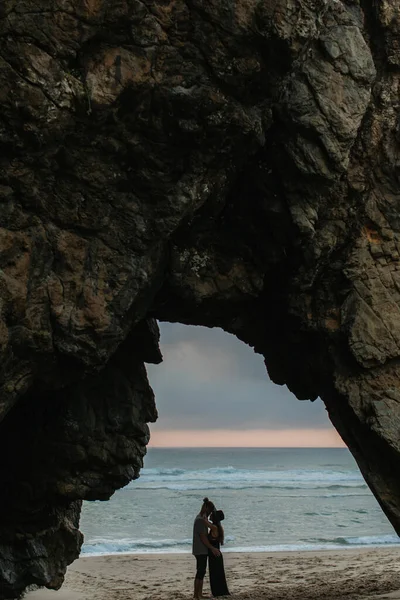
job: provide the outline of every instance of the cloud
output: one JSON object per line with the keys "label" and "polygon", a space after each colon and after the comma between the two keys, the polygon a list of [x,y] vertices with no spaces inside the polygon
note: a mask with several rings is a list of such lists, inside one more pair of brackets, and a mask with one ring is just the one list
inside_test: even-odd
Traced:
{"label": "cloud", "polygon": [[152,427],[153,431],[172,430],[253,430],[266,429],[270,430],[325,429],[332,428],[322,401],[298,401],[285,386],[277,386],[270,381],[261,356],[235,337],[220,330],[166,323],[161,323],[161,347],[165,361],[160,365],[148,365],[149,378],[156,395],[159,419]]}

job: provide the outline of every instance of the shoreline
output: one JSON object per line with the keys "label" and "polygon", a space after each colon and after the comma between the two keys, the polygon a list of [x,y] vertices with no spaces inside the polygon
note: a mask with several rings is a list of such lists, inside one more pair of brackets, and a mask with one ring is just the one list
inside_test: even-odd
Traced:
{"label": "shoreline", "polygon": [[[395,549],[400,549],[400,541],[396,544],[347,545],[339,546],[331,548],[310,548],[287,550],[289,549],[269,550],[249,550],[245,548],[235,549],[222,549],[224,556],[227,554],[242,554],[246,555],[259,554],[268,554],[268,555],[302,553],[339,553],[343,551],[370,551],[378,549],[384,549],[388,550]],[[78,560],[86,558],[119,557],[117,556],[138,556],[140,557],[153,556],[172,557],[176,555],[180,555],[192,556],[191,551],[181,550],[170,552],[160,551],[156,551],[138,552],[140,551],[107,553],[97,554],[85,553],[81,554]]]}
{"label": "shoreline", "polygon": [[[344,548],[339,550],[254,552],[250,553],[236,552],[224,553],[225,568],[232,600],[338,600],[344,597],[348,600],[381,600],[387,598],[400,600],[400,546],[381,548]],[[60,591],[41,589],[29,592],[25,595],[25,600],[182,600],[192,598],[192,591],[195,563],[193,556],[188,553],[141,553],[94,556],[82,556],[69,567],[64,584]],[[205,579],[204,592],[209,593],[208,574]]]}

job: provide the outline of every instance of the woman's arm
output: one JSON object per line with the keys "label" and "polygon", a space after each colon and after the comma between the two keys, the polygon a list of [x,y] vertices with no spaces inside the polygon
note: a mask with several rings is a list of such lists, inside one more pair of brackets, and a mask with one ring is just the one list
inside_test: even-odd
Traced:
{"label": "woman's arm", "polygon": [[203,544],[217,557],[221,555],[221,552],[211,544],[210,543],[206,535],[207,534],[201,533],[200,536],[200,538]]}
{"label": "woman's arm", "polygon": [[212,532],[213,534],[217,534],[218,532],[218,528],[205,517],[203,517],[204,520],[207,526]]}

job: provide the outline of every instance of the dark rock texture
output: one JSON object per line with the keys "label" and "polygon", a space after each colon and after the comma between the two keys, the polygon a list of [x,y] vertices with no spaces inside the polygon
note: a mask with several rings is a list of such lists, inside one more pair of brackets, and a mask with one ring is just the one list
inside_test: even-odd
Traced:
{"label": "dark rock texture", "polygon": [[323,398],[332,421],[353,453],[367,481],[393,525],[400,533],[400,210],[399,165],[400,12],[395,2],[358,0],[174,0],[3,0],[0,5],[0,452],[0,598],[16,597],[30,583],[59,588],[67,564],[78,555],[82,537],[78,530],[80,499],[105,499],[139,473],[149,434],[146,423],[157,418],[143,362],[160,362],[156,319],[223,327],[263,354],[272,380],[288,386],[299,399]]}

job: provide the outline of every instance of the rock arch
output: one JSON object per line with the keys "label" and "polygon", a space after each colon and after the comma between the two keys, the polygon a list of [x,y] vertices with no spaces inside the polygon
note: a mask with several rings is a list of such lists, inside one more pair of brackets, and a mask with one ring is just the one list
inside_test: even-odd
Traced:
{"label": "rock arch", "polygon": [[0,441],[1,521],[0,566],[1,597],[15,597],[30,583],[59,587],[67,564],[78,555],[81,538],[78,527],[81,498],[104,498],[138,474],[148,438],[147,422],[156,418],[156,408],[143,363],[160,361],[156,319],[223,327],[263,355],[272,381],[287,385],[299,399],[322,397],[333,422],[354,455],[366,479],[395,528],[400,532],[399,445],[399,274],[398,108],[400,15],[392,3],[371,4],[362,0],[208,0],[55,0],[44,10],[31,0],[4,0],[0,8],[0,300]]}

